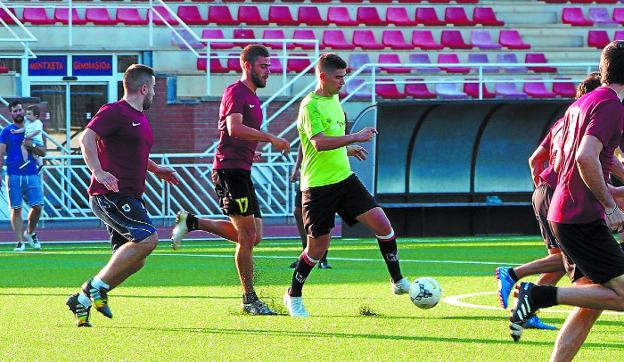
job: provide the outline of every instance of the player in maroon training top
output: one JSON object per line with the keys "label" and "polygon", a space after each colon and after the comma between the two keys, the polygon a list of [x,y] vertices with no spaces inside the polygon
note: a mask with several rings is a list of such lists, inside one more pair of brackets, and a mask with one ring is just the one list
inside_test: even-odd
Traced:
{"label": "player in maroon training top", "polygon": [[95,215],[103,221],[109,233],[113,255],[104,268],[83,284],[81,291],[69,297],[66,303],[77,319],[77,326],[91,326],[89,319],[91,305],[107,317],[113,318],[108,303],[107,293],[143,267],[146,258],[157,245],[158,236],[141,199],[145,186],[146,173],[150,170],[156,177],[173,184],[178,184],[178,179],[174,170],[168,167],[159,166],[148,158],[153,142],[152,128],[144,112],[151,106],[154,94],[155,79],[153,69],[144,65],[134,64],[127,69],[123,77],[124,97],[117,102],[102,106],[94,118],[90,121],[82,135],[80,142],[85,162],[92,173],[91,183],[88,189],[91,207]]}
{"label": "player in maroon training top", "polygon": [[624,214],[617,205],[607,186],[607,180],[612,169],[613,152],[621,143],[624,126],[624,42],[615,40],[604,48],[601,55],[600,68],[602,86],[582,97],[569,107],[563,121],[559,155],[554,161],[554,167],[559,176],[557,185],[549,208],[548,219],[553,232],[564,254],[564,264],[575,286],[568,288],[520,283],[517,303],[510,317],[511,336],[515,341],[519,340],[528,317],[538,309],[560,304],[578,307],[568,317],[557,338],[551,361],[572,360],[585,339],[601,309],[624,310],[624,253],[612,235],[612,231],[620,231],[624,225]]}
{"label": "player in maroon training top", "polygon": [[290,151],[289,141],[259,130],[263,119],[261,105],[256,93],[256,89],[265,87],[270,71],[269,51],[262,45],[248,45],[240,54],[240,63],[243,71],[242,78],[225,89],[220,107],[218,126],[220,137],[215,157],[211,176],[223,213],[229,216],[229,221],[204,219],[199,219],[193,214],[183,210],[178,213],[172,238],[174,249],[178,246],[186,233],[193,230],[201,230],[215,234],[237,243],[235,260],[243,291],[243,312],[254,315],[270,315],[275,313],[256,296],[253,283],[253,247],[262,240],[262,222],[260,209],[251,177],[251,166],[256,157],[255,150],[259,142],[268,142],[283,154]]}

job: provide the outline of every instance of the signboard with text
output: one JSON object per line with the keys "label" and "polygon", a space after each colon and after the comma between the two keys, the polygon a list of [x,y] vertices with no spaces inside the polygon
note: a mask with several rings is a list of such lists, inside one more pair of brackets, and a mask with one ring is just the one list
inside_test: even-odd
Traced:
{"label": "signboard with text", "polygon": [[92,56],[80,55],[82,56],[75,55],[72,60],[72,72],[73,76],[111,76],[113,73],[113,60],[111,55],[96,55]]}
{"label": "signboard with text", "polygon": [[68,73],[67,68],[67,56],[38,56],[37,58],[29,59],[28,68],[28,74],[31,76],[67,76]]}

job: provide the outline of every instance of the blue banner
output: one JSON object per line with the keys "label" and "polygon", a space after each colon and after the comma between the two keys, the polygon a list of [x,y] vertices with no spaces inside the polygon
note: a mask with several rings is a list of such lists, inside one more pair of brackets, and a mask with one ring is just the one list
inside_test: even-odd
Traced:
{"label": "blue banner", "polygon": [[111,76],[113,72],[113,64],[112,55],[98,55],[96,56],[73,56],[72,65],[72,74],[75,76]]}
{"label": "blue banner", "polygon": [[28,72],[29,76],[67,76],[67,56],[39,56],[33,59],[29,59]]}

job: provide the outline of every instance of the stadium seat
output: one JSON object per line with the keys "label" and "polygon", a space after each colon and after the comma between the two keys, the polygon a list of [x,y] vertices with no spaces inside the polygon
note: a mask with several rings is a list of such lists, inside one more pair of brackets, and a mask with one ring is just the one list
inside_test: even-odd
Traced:
{"label": "stadium seat", "polygon": [[[545,54],[541,53],[527,53],[525,56],[525,63],[548,63]],[[535,66],[533,67],[528,67],[528,69],[536,73],[556,73],[558,68],[546,66]]]}
{"label": "stadium seat", "polygon": [[279,74],[283,73],[285,69],[282,64],[281,59],[280,61],[279,55],[275,54],[271,54],[270,57],[270,70],[272,74]]}
{"label": "stadium seat", "polygon": [[[228,73],[230,70],[222,65],[220,59],[216,58],[216,54],[211,54],[210,65],[210,73]],[[198,57],[196,63],[196,67],[198,71],[207,71],[207,58]]]}
{"label": "stadium seat", "polygon": [[594,22],[594,24],[601,26],[604,25],[613,25],[618,24],[611,17],[610,13],[606,8],[602,7],[593,7],[588,10],[589,19]]}
{"label": "stadium seat", "polygon": [[[457,54],[453,53],[454,54],[438,54],[438,64],[460,64],[459,58],[458,58]],[[448,73],[457,74],[455,73],[465,74],[470,72],[470,67],[462,67],[456,66],[458,67],[441,66],[440,68]]]}
{"label": "stadium seat", "polygon": [[613,40],[624,40],[624,31],[615,31],[615,32]]}
{"label": "stadium seat", "polygon": [[415,14],[415,19],[418,24],[422,24],[428,26],[441,26],[445,25],[444,22],[439,19],[435,10],[435,8],[431,7],[417,7]]}
{"label": "stadium seat", "polygon": [[34,25],[51,25],[55,23],[55,19],[48,17],[48,16],[45,8],[24,8],[22,14],[22,22],[27,23]]}
{"label": "stadium seat", "polygon": [[224,5],[215,5],[208,8],[208,23],[211,23],[219,25],[236,25],[241,22],[233,18],[231,13],[229,7]]}
{"label": "stadium seat", "polygon": [[592,26],[594,22],[584,17],[583,13],[581,8],[573,7],[575,8],[564,8],[562,11],[562,23],[567,24],[574,26]]}
{"label": "stadium seat", "polygon": [[377,83],[375,85],[375,92],[377,96],[388,99],[405,99],[405,94],[400,91],[397,86],[394,79],[386,78],[379,78],[378,81],[383,82],[388,82],[383,84]]}
{"label": "stadium seat", "polygon": [[[69,24],[69,8],[55,8],[54,15],[54,19],[56,23]],[[86,20],[84,18],[80,17],[78,13],[76,8],[72,8],[72,25],[82,25],[86,24]]]}
{"label": "stadium seat", "polygon": [[311,0],[311,3],[329,3],[333,0]]}
{"label": "stadium seat", "polygon": [[502,47],[498,43],[494,42],[489,31],[487,30],[471,30],[471,41],[472,45],[480,49],[499,49]]}
{"label": "stadium seat", "polygon": [[[307,29],[296,29],[293,33],[293,39],[308,40],[317,40],[313,30]],[[307,50],[313,50],[315,47],[314,43],[310,42],[296,42],[294,46]],[[323,45],[319,44],[319,48]]]}
{"label": "stadium seat", "polygon": [[[224,35],[221,29],[217,28],[213,28],[209,29],[202,29],[202,39],[224,39]],[[210,49],[230,49],[234,47],[234,43],[230,42],[210,42]]]}
{"label": "stadium seat", "polygon": [[314,6],[300,6],[298,9],[298,21],[300,25],[306,24],[312,26],[323,26],[329,23],[321,17],[318,7]]}
{"label": "stadium seat", "polygon": [[[465,82],[463,89],[464,93],[473,98],[479,99],[479,83]],[[495,98],[496,94],[489,91],[484,83],[481,84],[482,94],[482,99],[488,99]],[[467,78],[466,81],[474,81],[479,80],[476,78]]]}
{"label": "stadium seat", "polygon": [[117,8],[116,13],[116,18],[117,22],[122,24],[129,25],[148,25],[149,21],[147,17],[141,17],[137,8]]}
{"label": "stadium seat", "polygon": [[531,46],[523,41],[518,31],[516,30],[501,30],[499,34],[499,43],[500,45],[509,49],[514,49],[519,50],[530,49]]}
{"label": "stadium seat", "polygon": [[473,26],[474,22],[468,18],[466,13],[463,7],[447,7],[445,10],[445,15],[444,20],[447,25],[464,26]]}
{"label": "stadium seat", "polygon": [[444,99],[467,99],[469,96],[460,89],[460,84],[456,83],[437,83],[435,86],[435,90],[439,98]]}
{"label": "stadium seat", "polygon": [[232,71],[238,73],[242,73],[242,71],[239,58],[239,54],[237,53],[229,53],[228,56],[226,63],[227,63],[227,67],[228,71]]}
{"label": "stadium seat", "polygon": [[[348,60],[348,70],[351,72],[355,71],[361,67],[366,64],[371,63],[370,59],[368,54],[364,53],[350,53]],[[368,67],[361,72],[363,73],[371,73],[371,67]]]}
{"label": "stadium seat", "polygon": [[[167,24],[173,25],[177,25],[180,23],[175,19],[174,19],[170,13],[166,9],[164,6],[157,5],[152,7],[155,13],[154,13],[152,17],[153,17],[153,23],[157,25],[164,25],[166,20]],[[163,20],[164,17],[164,22]]]}
{"label": "stadium seat", "polygon": [[285,43],[287,49],[293,49],[295,46],[295,44],[291,42],[287,43],[281,42],[271,42],[266,40],[271,39],[285,39],[284,31],[280,29],[264,29],[262,38],[264,39],[263,44],[268,47],[274,49],[283,49]]}
{"label": "stadium seat", "polygon": [[[435,93],[430,92],[426,84],[422,83],[411,83],[405,84],[404,92],[406,96],[409,96],[416,99],[433,99],[437,97]],[[406,81],[419,82],[423,82],[423,79],[406,79]]]}
{"label": "stadium seat", "polygon": [[465,42],[461,32],[457,30],[443,30],[441,34],[441,44],[446,47],[453,49],[472,49],[472,44]]}
{"label": "stadium seat", "polygon": [[209,24],[208,19],[203,18],[201,15],[198,7],[194,5],[182,5],[177,8],[177,13],[178,17],[188,25],[205,25]]}
{"label": "stadium seat", "polygon": [[[178,28],[175,33],[172,30],[172,36],[171,40],[171,44],[183,50],[187,50],[189,46],[194,49],[203,49],[206,45],[199,41],[195,39],[195,38],[190,32],[183,28]],[[131,10],[136,10],[135,8]]]}
{"label": "stadium seat", "polygon": [[539,99],[548,98],[555,98],[556,94],[548,90],[543,82],[541,82],[541,79],[530,78],[531,82],[524,83],[523,90],[526,94],[533,98],[541,98]]}
{"label": "stadium seat", "polygon": [[[410,64],[432,64],[428,54],[424,53],[412,53],[408,55],[408,60]],[[433,67],[421,67],[411,68],[412,72],[423,73],[438,73],[442,70],[440,68],[431,66]]]}
{"label": "stadium seat", "polygon": [[438,43],[434,40],[432,32],[429,30],[414,30],[412,33],[412,44],[416,47],[420,48],[424,50],[439,50],[444,48],[444,46]]}
{"label": "stadium seat", "polygon": [[504,98],[517,99],[526,99],[527,95],[524,93],[517,90],[516,84],[511,81],[507,82],[499,82],[495,83],[495,93],[499,96]]}
{"label": "stadium seat", "polygon": [[[378,56],[378,63],[383,64],[401,64],[403,63],[400,58],[398,54],[394,53],[383,53]],[[390,73],[410,73],[411,69],[407,67],[401,67],[396,65],[394,66],[380,67],[380,70]]]}
{"label": "stadium seat", "polygon": [[339,0],[339,2],[344,3],[356,4],[357,3],[362,3],[365,1],[363,0]]}
{"label": "stadium seat", "polygon": [[110,13],[109,15],[108,9],[104,8],[87,8],[85,12],[85,18],[87,22],[91,22],[95,25],[101,25],[105,26],[110,25],[116,25],[117,23],[116,19],[111,18]]}
{"label": "stadium seat", "polygon": [[[479,63],[483,64],[490,63],[487,54],[470,52],[468,55],[468,63]],[[498,71],[498,67],[492,66],[490,67],[483,67],[482,70],[483,73],[497,73]],[[477,72],[478,72],[478,68],[476,67],[472,68]]]}
{"label": "stadium seat", "polygon": [[[305,70],[305,68],[309,66],[311,63],[309,58],[304,58],[302,57],[307,57],[307,54],[289,54],[292,56],[296,56],[301,58],[289,58],[287,61],[287,67],[288,71],[293,72],[300,73]],[[314,67],[309,71],[314,71]]]}
{"label": "stadium seat", "polygon": [[613,20],[618,23],[620,24],[624,24],[624,8],[614,8],[613,13]]}
{"label": "stadium seat", "polygon": [[351,43],[347,42],[344,34],[342,30],[323,30],[322,41],[321,43],[323,48],[328,48],[342,50],[352,50],[355,48]]}
{"label": "stadium seat", "polygon": [[239,6],[238,11],[237,19],[239,23],[244,23],[248,25],[268,25],[269,21],[261,17],[258,7],[254,5],[248,6]]}
{"label": "stadium seat", "polygon": [[369,26],[379,26],[386,25],[385,21],[382,20],[377,10],[377,7],[366,6],[364,7],[358,7],[356,15],[356,20],[359,24],[363,24]]}
{"label": "stadium seat", "polygon": [[405,7],[388,7],[386,11],[386,24],[392,24],[396,26],[414,26],[417,24],[415,20],[410,19]]}
{"label": "stadium seat", "polygon": [[9,72],[11,70],[8,67],[0,65],[0,74],[4,74]]}
{"label": "stadium seat", "polygon": [[[519,64],[517,57],[515,53],[497,53],[497,63],[506,64]],[[528,69],[522,66],[508,67],[500,67],[506,73],[527,73]]]}
{"label": "stadium seat", "polygon": [[298,25],[297,21],[294,20],[288,6],[283,6],[270,6],[269,9],[269,16],[268,14],[269,23],[273,23],[277,25],[284,26],[291,26]]}
{"label": "stadium seat", "polygon": [[[254,31],[252,29],[248,29],[236,28],[233,31],[233,37],[234,39],[238,39],[255,40],[256,38]],[[250,44],[254,43],[254,41],[249,41],[251,42],[241,42],[235,43],[235,46],[239,46],[243,48]]]}
{"label": "stadium seat", "polygon": [[382,34],[382,41],[383,45],[390,48],[395,50],[408,49],[414,49],[414,46],[410,43],[406,42],[402,30],[384,30]]}
{"label": "stadium seat", "polygon": [[352,44],[356,47],[358,47],[364,50],[379,50],[384,49],[385,46],[377,41],[372,31],[370,30],[355,30],[353,33],[353,37]]}
{"label": "stadium seat", "polygon": [[[0,8],[0,19],[1,19],[7,24],[15,24],[15,22],[7,12],[2,8]],[[9,11],[15,15],[15,9],[11,8],[8,8]]]}
{"label": "stadium seat", "polygon": [[473,10],[473,20],[474,24],[478,25],[487,26],[503,26],[504,22],[497,19],[496,15],[491,7],[475,7]]}
{"label": "stadium seat", "polygon": [[576,94],[576,87],[574,83],[570,79],[566,78],[554,78],[559,81],[553,83],[552,87],[553,93],[565,98],[575,98]]}
{"label": "stadium seat", "polygon": [[338,26],[357,26],[358,22],[352,19],[347,8],[345,7],[337,7],[329,6],[327,14],[327,18],[328,22],[334,24]]}
{"label": "stadium seat", "polygon": [[606,30],[590,30],[588,33],[587,42],[588,46],[600,49],[603,49],[611,41],[608,34]]}
{"label": "stadium seat", "polygon": [[372,94],[370,85],[361,85],[365,83],[365,79],[354,79],[345,84],[345,94],[353,94],[352,98],[357,99],[370,99],[372,96]]}

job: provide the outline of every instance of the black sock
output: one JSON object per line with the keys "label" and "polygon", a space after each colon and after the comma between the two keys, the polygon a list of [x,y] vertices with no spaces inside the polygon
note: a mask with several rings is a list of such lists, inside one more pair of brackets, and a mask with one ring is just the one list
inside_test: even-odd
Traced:
{"label": "black sock", "polygon": [[255,292],[256,291],[251,291],[251,292],[243,294],[243,303],[251,303],[257,300],[258,300],[258,298]]}
{"label": "black sock", "polygon": [[294,271],[289,291],[289,295],[293,297],[301,297],[303,285],[308,276],[313,268],[314,268],[318,261],[309,257],[304,250],[299,258],[297,266]]}
{"label": "black sock", "polygon": [[381,253],[385,261],[392,280],[395,283],[402,279],[403,277],[401,273],[399,261],[399,257],[397,247],[396,238],[394,235],[389,239],[377,239]]}
{"label": "black sock", "polygon": [[547,308],[553,306],[558,305],[557,300],[557,287],[548,285],[539,285],[541,286],[536,286],[531,290],[530,297],[535,309]]}
{"label": "black sock", "polygon": [[327,263],[327,257],[328,251],[326,251],[321,259],[320,258],[320,263]]}
{"label": "black sock", "polygon": [[197,230],[199,229],[198,224],[198,218],[192,213],[188,213],[186,221],[186,223],[188,231],[192,231]]}
{"label": "black sock", "polygon": [[513,269],[514,268],[508,268],[508,273],[515,283],[516,282],[517,282],[519,278]]}

